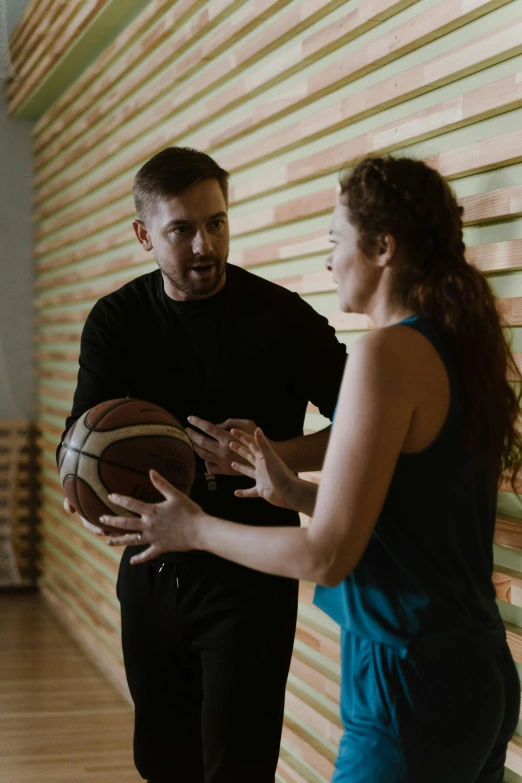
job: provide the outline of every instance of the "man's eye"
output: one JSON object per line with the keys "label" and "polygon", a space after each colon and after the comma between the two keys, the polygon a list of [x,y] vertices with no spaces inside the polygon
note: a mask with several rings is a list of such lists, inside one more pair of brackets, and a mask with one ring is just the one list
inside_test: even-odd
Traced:
{"label": "man's eye", "polygon": [[178,234],[183,234],[187,233],[187,227],[185,226],[176,226],[178,227],[174,227],[171,231],[171,233]]}
{"label": "man's eye", "polygon": [[211,226],[217,229],[220,228],[224,225],[224,220],[222,219],[217,219],[210,224]]}

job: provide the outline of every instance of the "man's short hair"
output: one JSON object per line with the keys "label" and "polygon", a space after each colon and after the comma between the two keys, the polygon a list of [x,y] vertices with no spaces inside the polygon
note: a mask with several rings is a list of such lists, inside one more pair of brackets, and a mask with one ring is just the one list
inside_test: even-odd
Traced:
{"label": "man's short hair", "polygon": [[192,185],[204,179],[213,178],[217,180],[220,186],[227,204],[228,204],[228,184],[229,174],[216,163],[211,157],[204,153],[188,147],[169,147],[160,151],[145,163],[136,174],[133,187],[133,193],[136,212],[139,219],[144,220],[153,210],[158,201],[167,200],[179,194]]}

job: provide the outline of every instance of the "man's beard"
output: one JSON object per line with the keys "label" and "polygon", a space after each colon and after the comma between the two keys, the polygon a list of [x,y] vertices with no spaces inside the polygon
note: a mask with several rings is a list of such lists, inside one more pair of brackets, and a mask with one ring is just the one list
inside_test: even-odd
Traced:
{"label": "man's beard", "polygon": [[[175,289],[183,294],[196,297],[209,296],[219,287],[224,277],[228,254],[224,259],[215,256],[209,257],[194,257],[190,263],[185,267],[181,273],[176,273],[165,265],[158,261],[159,268]],[[197,267],[203,267],[210,264],[212,267],[202,278],[198,278],[197,274],[189,272],[191,269]]]}

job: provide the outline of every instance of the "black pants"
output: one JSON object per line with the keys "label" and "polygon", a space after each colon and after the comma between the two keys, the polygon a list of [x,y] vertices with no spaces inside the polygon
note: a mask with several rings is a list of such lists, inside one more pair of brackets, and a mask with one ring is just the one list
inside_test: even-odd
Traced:
{"label": "black pants", "polygon": [[182,565],[169,562],[130,566],[129,559],[137,550],[133,548],[124,551],[118,581],[118,595],[121,604],[123,652],[128,683],[135,706],[134,756],[136,766],[142,777],[154,783],[273,783],[278,759],[283,717],[284,695],[294,640],[297,606],[297,582],[261,574],[203,553],[191,556]]}

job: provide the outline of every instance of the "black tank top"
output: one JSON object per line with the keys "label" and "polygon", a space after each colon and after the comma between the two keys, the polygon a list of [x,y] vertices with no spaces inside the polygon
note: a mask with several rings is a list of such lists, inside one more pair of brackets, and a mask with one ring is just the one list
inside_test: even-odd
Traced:
{"label": "black tank top", "polygon": [[465,645],[467,655],[489,656],[501,649],[505,641],[505,631],[496,603],[492,579],[494,534],[498,472],[473,468],[464,441],[465,399],[448,345],[433,319],[426,316],[414,316],[399,323],[421,333],[437,350],[447,370],[450,387],[450,405],[447,417],[439,434],[431,445],[418,454],[400,454],[382,511],[363,557],[350,575],[336,588],[317,588],[314,602],[349,632],[373,641],[393,646],[401,657],[428,657],[454,653],[457,648]]}

